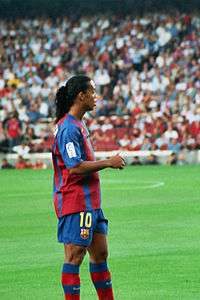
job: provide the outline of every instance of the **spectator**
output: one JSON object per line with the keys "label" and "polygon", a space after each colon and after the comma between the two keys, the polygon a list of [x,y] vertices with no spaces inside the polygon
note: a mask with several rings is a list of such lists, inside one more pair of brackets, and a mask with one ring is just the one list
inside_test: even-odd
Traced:
{"label": "spectator", "polygon": [[0,122],[0,152],[5,152],[5,154],[8,150],[8,143],[6,138],[6,134],[3,127],[3,122]]}
{"label": "spectator", "polygon": [[169,143],[168,146],[168,150],[170,150],[174,153],[178,154],[179,153],[181,149],[181,145],[176,138],[172,138]]}
{"label": "spectator", "polygon": [[94,80],[97,85],[98,88],[98,86],[100,87],[99,91],[102,92],[103,88],[102,87],[109,84],[110,82],[110,77],[107,69],[103,68],[103,67],[101,64],[100,66],[95,72],[94,76]]}
{"label": "spectator", "polygon": [[168,157],[167,164],[172,165],[176,165],[178,161],[177,154],[175,153],[173,153]]}
{"label": "spectator", "polygon": [[149,138],[147,137],[146,136],[142,144],[141,149],[143,151],[147,151],[151,150],[151,143]]}
{"label": "spectator", "polygon": [[5,124],[6,132],[8,140],[9,152],[11,152],[13,151],[13,147],[19,144],[20,144],[21,136],[21,125],[18,119],[17,114],[18,113],[15,113],[12,115],[7,119]]}
{"label": "spectator", "polygon": [[36,103],[31,103],[29,112],[27,114],[31,123],[36,123],[37,121],[43,117],[43,116],[38,110],[38,104]]}
{"label": "spectator", "polygon": [[13,147],[13,151],[17,153],[18,155],[19,156],[25,159],[29,158],[30,157],[29,152],[30,154],[30,147],[26,144],[28,143],[24,142],[20,145],[16,146]]}
{"label": "spectator", "polygon": [[119,138],[118,143],[119,144],[121,149],[126,150],[128,150],[130,145],[130,139],[128,134],[123,134],[125,135],[121,138]]}
{"label": "spectator", "polygon": [[150,165],[158,165],[159,163],[157,158],[156,155],[152,154],[148,156],[146,161],[145,164]]}
{"label": "spectator", "polygon": [[171,121],[168,125],[168,129],[164,132],[164,137],[166,141],[166,143],[170,143],[168,142],[172,139],[176,140],[174,139],[178,139],[179,135],[178,137],[178,133],[177,130],[174,129],[172,124]]}
{"label": "spectator", "polygon": [[27,168],[27,164],[25,159],[21,156],[19,156],[15,164],[15,168],[18,169],[23,169]]}
{"label": "spectator", "polygon": [[186,164],[186,159],[185,154],[183,151],[179,153],[177,161],[177,164],[181,166]]}
{"label": "spectator", "polygon": [[1,169],[12,169],[15,167],[13,165],[9,163],[7,159],[4,159],[2,160]]}
{"label": "spectator", "polygon": [[37,160],[33,166],[33,169],[46,169],[47,167],[47,165],[43,162],[41,160]]}
{"label": "spectator", "polygon": [[142,165],[142,164],[138,156],[134,156],[132,160],[131,165],[135,166]]}
{"label": "spectator", "polygon": [[113,129],[114,126],[113,125],[110,121],[109,118],[104,118],[104,120],[103,118],[104,122],[101,127],[101,130],[104,132],[108,131],[112,129]]}

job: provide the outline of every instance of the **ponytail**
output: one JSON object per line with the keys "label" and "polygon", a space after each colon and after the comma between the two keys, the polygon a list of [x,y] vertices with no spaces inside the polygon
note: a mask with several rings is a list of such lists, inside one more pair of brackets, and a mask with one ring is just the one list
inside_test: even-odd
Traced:
{"label": "ponytail", "polygon": [[71,103],[69,97],[68,99],[67,88],[66,86],[61,86],[63,87],[59,88],[56,94],[55,102],[56,108],[56,119],[55,123],[56,123],[68,112],[70,108],[73,103]]}
{"label": "ponytail", "polygon": [[88,88],[88,84],[90,80],[90,78],[86,76],[82,75],[78,75],[80,76],[74,76],[69,79],[66,84],[66,85],[59,88],[56,94],[55,100],[56,112],[56,119],[55,123],[56,123],[67,113],[68,113],[71,107],[74,103],[75,99],[80,92],[85,92]]}

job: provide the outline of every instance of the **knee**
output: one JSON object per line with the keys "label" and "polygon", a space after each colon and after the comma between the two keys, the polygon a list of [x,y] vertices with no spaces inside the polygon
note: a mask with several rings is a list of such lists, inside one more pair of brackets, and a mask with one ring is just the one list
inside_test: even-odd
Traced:
{"label": "knee", "polygon": [[101,263],[106,261],[108,257],[108,252],[107,250],[103,250],[96,254],[91,256],[90,259],[92,263]]}
{"label": "knee", "polygon": [[105,250],[99,253],[99,259],[103,262],[107,260],[108,256],[108,252],[109,251]]}
{"label": "knee", "polygon": [[71,250],[71,251],[67,253],[65,260],[65,262],[77,265],[81,265],[82,262],[86,253],[86,249],[83,247],[79,247],[77,250],[76,248]]}

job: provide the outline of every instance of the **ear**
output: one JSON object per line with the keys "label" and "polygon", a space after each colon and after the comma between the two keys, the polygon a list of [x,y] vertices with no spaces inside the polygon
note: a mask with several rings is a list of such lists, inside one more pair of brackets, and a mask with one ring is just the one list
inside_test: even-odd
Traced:
{"label": "ear", "polygon": [[84,99],[84,94],[81,90],[81,92],[79,92],[78,97],[80,101],[83,101]]}

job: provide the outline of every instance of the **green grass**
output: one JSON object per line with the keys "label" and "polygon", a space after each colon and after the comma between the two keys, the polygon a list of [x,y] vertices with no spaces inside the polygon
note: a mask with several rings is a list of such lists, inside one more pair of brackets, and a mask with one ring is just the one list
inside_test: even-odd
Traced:
{"label": "green grass", "polygon": [[[168,167],[129,167],[122,171],[116,170],[106,170],[101,172],[103,206],[105,214],[109,221],[109,250],[110,254],[109,263],[111,269],[116,300],[193,300],[200,299],[200,175],[198,166]],[[52,170],[37,171],[27,170],[22,171],[12,170],[4,171],[3,169],[0,173],[0,300],[59,300],[63,299],[62,290],[60,283],[60,272],[63,261],[63,249],[56,239],[56,221],[51,195]],[[88,271],[88,257],[86,257],[81,269],[82,288],[81,295],[81,300],[92,300],[97,299],[94,289],[90,281]]]}

